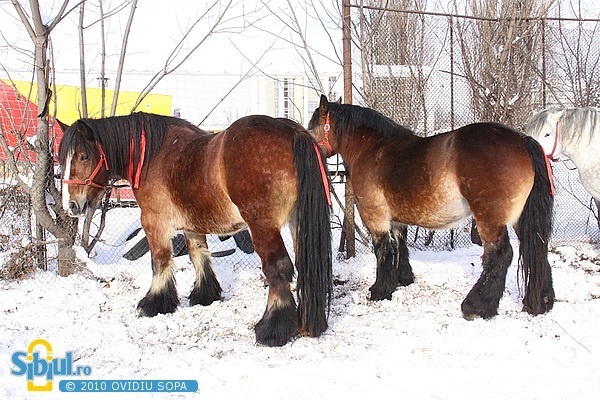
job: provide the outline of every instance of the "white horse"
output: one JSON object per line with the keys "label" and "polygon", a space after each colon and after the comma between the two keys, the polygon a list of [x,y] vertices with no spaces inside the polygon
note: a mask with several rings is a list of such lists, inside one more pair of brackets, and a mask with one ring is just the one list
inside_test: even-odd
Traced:
{"label": "white horse", "polygon": [[[581,181],[584,187],[594,200],[598,211],[600,208],[600,109],[591,107],[577,108],[556,108],[552,107],[532,115],[527,123],[526,134],[535,138],[542,146],[547,156],[551,159],[556,159],[561,153],[570,158],[578,170]],[[598,225],[600,229],[600,219]]]}

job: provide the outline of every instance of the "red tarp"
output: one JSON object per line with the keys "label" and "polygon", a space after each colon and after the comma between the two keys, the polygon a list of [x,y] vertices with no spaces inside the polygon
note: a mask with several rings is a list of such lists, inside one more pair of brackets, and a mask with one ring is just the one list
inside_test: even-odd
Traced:
{"label": "red tarp", "polygon": [[[38,107],[34,103],[30,101],[13,87],[1,80],[0,81],[0,121],[2,133],[10,150],[14,152],[16,160],[20,162],[25,161],[35,162],[35,153],[33,149],[33,144],[36,134]],[[54,141],[54,152],[53,156],[57,155],[59,143],[63,133],[58,123],[50,123],[49,132],[49,139]],[[124,188],[118,190],[119,194],[115,188],[111,194],[111,198],[119,198],[125,200],[134,200],[132,190]],[[8,158],[0,145],[0,161],[4,161]]]}
{"label": "red tarp", "polygon": [[[10,150],[14,151],[15,157],[17,161],[29,161],[33,162],[35,159],[35,153],[33,149],[33,144],[36,134],[38,107],[15,89],[0,79],[0,122],[3,135]],[[58,124],[50,123],[49,136],[50,140],[54,140],[54,152],[57,152],[59,140],[62,136],[62,132]],[[0,162],[8,158],[0,146]]]}

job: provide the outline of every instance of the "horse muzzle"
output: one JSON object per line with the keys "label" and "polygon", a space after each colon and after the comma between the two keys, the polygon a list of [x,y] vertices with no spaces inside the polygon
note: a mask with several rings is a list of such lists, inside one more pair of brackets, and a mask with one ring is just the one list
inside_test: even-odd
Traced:
{"label": "horse muzzle", "polygon": [[83,199],[84,200],[78,201],[70,200],[68,203],[68,207],[66,210],[68,214],[72,217],[80,217],[84,216],[88,209],[89,205],[87,200]]}

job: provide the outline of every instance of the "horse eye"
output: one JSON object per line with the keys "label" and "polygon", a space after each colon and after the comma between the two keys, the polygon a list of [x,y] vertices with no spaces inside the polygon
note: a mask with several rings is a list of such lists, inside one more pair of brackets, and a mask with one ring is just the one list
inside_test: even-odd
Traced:
{"label": "horse eye", "polygon": [[548,133],[545,133],[544,137],[548,137],[552,134],[550,132],[546,132]]}
{"label": "horse eye", "polygon": [[89,159],[87,158],[89,158],[87,154],[83,153],[80,156],[80,161],[85,161]]}

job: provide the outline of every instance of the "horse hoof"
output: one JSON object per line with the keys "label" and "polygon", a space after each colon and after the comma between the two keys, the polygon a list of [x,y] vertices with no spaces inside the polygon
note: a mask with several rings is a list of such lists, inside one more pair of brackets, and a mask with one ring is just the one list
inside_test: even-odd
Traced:
{"label": "horse hoof", "polygon": [[525,298],[523,302],[524,303],[523,310],[524,311],[534,316],[538,315],[543,314],[549,311],[553,308],[554,300],[554,294],[545,294],[541,300],[542,301],[535,302],[529,301],[529,298]]}
{"label": "horse hoof", "polygon": [[153,317],[159,314],[169,314],[174,312],[179,305],[179,300],[177,296],[162,294],[152,294],[148,293],[138,304],[137,308],[139,317]]}
{"label": "horse hoof", "polygon": [[483,304],[476,305],[476,304],[468,298],[462,302],[461,308],[463,315],[465,319],[470,321],[478,317],[485,319],[490,319],[498,314],[497,307],[490,307]]}
{"label": "horse hoof", "polygon": [[207,286],[202,290],[195,286],[192,290],[189,296],[189,302],[190,306],[200,305],[204,306],[208,306],[214,302],[222,299],[221,295],[222,291],[220,286],[218,282],[215,283],[217,285]]}
{"label": "horse hoof", "polygon": [[399,285],[404,287],[414,283],[414,274],[410,273],[410,274],[403,276],[404,275],[400,275],[398,282]]}
{"label": "horse hoof", "polygon": [[271,347],[279,346],[283,346],[292,338],[298,334],[298,322],[295,307],[288,307],[284,308],[267,310],[261,320],[255,326],[256,341],[260,344]]}
{"label": "horse hoof", "polygon": [[391,290],[374,286],[373,286],[369,289],[370,293],[370,300],[373,301],[392,300],[392,296],[393,290]]}

